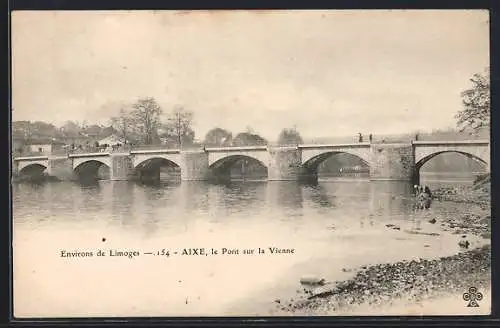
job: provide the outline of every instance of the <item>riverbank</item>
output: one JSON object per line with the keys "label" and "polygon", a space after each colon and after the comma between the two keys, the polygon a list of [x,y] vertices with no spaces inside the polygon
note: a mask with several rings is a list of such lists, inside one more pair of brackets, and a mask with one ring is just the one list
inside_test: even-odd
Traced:
{"label": "riverbank", "polygon": [[[297,300],[281,301],[276,299],[276,307],[279,312],[297,315],[328,315],[344,313],[360,313],[360,309],[370,312],[383,314],[394,306],[402,309],[427,302],[427,303],[456,295],[460,298],[471,287],[475,287],[484,294],[489,291],[491,278],[490,269],[490,246],[486,245],[480,248],[460,253],[454,256],[431,260],[422,259],[388,264],[374,265],[360,271],[351,279],[336,283],[332,286],[327,285],[320,287],[304,288],[297,293]],[[483,303],[489,303],[489,300],[483,299]],[[441,314],[447,314],[444,307]],[[462,306],[467,307],[465,300]]]}
{"label": "riverbank", "polygon": [[484,174],[476,178],[476,180],[472,186],[467,186],[445,187],[439,188],[433,191],[433,199],[440,201],[448,201],[462,203],[478,204],[483,208],[490,209],[491,193],[491,178],[489,174]]}
{"label": "riverbank", "polygon": [[[425,219],[430,223],[435,224],[444,232],[460,235],[456,255],[431,259],[422,259],[374,265],[360,268],[350,279],[338,282],[323,282],[320,278],[310,281],[311,285],[302,285],[293,298],[285,300],[276,299],[272,312],[276,315],[364,315],[385,314],[390,315],[453,314],[488,314],[490,310],[491,262],[491,221],[489,199],[489,184],[483,181],[479,186],[476,182],[472,187],[444,188],[433,191],[435,202],[453,202],[469,204],[468,211],[457,214],[456,212],[430,213]],[[462,294],[474,286],[484,297],[479,303],[480,308],[468,308]],[[482,239],[485,244],[469,251],[468,240],[474,237]]]}

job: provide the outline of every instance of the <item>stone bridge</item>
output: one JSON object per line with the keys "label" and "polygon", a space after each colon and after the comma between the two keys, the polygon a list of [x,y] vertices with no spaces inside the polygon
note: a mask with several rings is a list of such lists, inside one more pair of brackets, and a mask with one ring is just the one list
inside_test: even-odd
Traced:
{"label": "stone bridge", "polygon": [[166,164],[180,168],[182,181],[228,178],[231,165],[243,158],[254,160],[267,168],[269,180],[293,180],[316,180],[318,165],[332,155],[343,153],[354,155],[370,167],[370,180],[404,180],[418,182],[420,169],[423,164],[435,156],[447,152],[461,153],[482,163],[490,170],[490,144],[488,140],[473,140],[471,141],[415,141],[411,143],[363,143],[310,145],[304,144],[293,146],[276,146],[216,147],[197,150],[161,149],[151,150],[137,150],[121,153],[98,153],[72,154],[65,156],[56,156],[18,157],[13,159],[13,175],[31,174],[30,172],[43,172],[60,180],[73,180],[84,174],[94,174],[100,166],[104,165],[109,168],[110,180],[129,180],[142,176],[159,177],[159,166]]}

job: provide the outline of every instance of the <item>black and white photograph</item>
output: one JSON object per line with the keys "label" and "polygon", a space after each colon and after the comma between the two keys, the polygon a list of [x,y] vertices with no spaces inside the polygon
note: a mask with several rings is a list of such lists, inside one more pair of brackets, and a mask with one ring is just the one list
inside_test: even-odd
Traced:
{"label": "black and white photograph", "polygon": [[13,312],[14,318],[207,317],[490,315],[491,309],[490,19],[488,10],[174,10],[44,11],[13,11],[11,15],[11,149]]}

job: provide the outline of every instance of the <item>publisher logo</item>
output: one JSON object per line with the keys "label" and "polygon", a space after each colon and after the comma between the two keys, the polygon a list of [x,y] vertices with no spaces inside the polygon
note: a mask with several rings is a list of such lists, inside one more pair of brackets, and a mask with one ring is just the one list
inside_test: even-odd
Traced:
{"label": "publisher logo", "polygon": [[468,302],[467,307],[479,307],[478,301],[480,301],[483,299],[483,295],[480,291],[479,293],[476,287],[470,287],[467,292],[466,291],[463,295],[463,300]]}

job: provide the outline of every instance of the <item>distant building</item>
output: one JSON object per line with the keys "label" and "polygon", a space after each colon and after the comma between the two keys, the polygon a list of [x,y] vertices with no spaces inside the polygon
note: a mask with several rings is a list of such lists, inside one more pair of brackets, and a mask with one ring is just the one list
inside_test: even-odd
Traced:
{"label": "distant building", "polygon": [[119,137],[115,134],[112,134],[98,141],[99,145],[106,145],[104,144],[111,145],[120,144],[124,144],[127,142],[124,139]]}
{"label": "distant building", "polygon": [[13,152],[17,152],[25,146],[25,142],[24,138],[21,138],[13,136],[11,143],[11,148]]}
{"label": "distant building", "polygon": [[32,153],[49,154],[56,151],[63,149],[64,143],[58,140],[51,138],[46,138],[44,139],[37,139],[26,141],[25,140],[23,145],[17,148],[16,152],[21,153],[25,152]]}
{"label": "distant building", "polygon": [[85,136],[78,132],[65,132],[63,137],[62,138],[63,142],[68,145],[75,144],[75,145],[82,144],[82,145],[86,143],[87,140],[88,142],[88,137]]}

